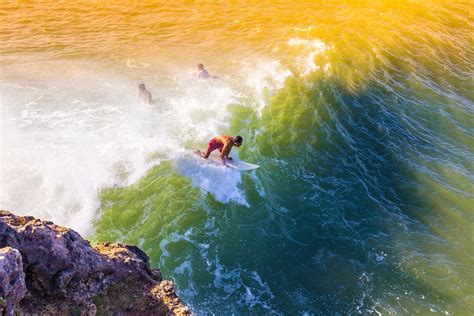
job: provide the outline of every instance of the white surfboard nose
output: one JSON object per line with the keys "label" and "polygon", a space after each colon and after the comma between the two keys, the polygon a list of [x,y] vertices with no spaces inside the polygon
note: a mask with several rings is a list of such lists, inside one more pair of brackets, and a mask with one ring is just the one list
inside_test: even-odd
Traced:
{"label": "white surfboard nose", "polygon": [[[247,171],[254,170],[260,167],[259,165],[253,164],[232,158],[232,160],[227,160],[226,162],[226,166],[236,170],[243,171]],[[193,149],[193,153],[204,161],[210,163],[216,164],[224,167],[224,165],[220,157],[212,156],[211,156],[207,159],[203,159],[201,156],[201,151],[198,149],[194,150]]]}

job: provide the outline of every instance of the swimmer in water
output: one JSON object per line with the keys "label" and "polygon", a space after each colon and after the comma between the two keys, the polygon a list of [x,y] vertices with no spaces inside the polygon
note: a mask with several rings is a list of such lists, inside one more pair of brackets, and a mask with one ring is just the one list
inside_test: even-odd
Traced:
{"label": "swimmer in water", "polygon": [[139,87],[138,97],[140,101],[146,104],[151,104],[152,100],[152,96],[150,92],[146,89],[145,84],[141,83],[138,87]]}
{"label": "swimmer in water", "polygon": [[200,79],[210,79],[211,77],[206,69],[205,69],[203,64],[201,63],[199,63],[198,66],[198,72],[197,77]]}

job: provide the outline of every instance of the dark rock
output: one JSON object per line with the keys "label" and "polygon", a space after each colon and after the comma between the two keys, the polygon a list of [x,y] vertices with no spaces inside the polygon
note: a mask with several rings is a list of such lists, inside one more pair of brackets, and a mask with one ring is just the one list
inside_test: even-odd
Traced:
{"label": "dark rock", "polygon": [[20,302],[17,311],[21,313],[54,314],[76,314],[81,315],[112,314],[181,315],[191,315],[191,313],[181,302],[174,291],[174,287],[171,281],[163,281],[159,270],[150,269],[148,256],[136,246],[107,243],[99,244],[93,247],[76,232],[68,228],[58,226],[50,222],[38,220],[30,216],[20,217],[6,211],[0,211],[0,248],[9,246],[18,249],[21,254],[28,293]]}
{"label": "dark rock", "polygon": [[18,250],[10,247],[0,248],[0,299],[1,297],[0,306],[0,310],[4,310],[6,315],[14,315],[15,308],[24,297],[26,293],[25,276],[23,271],[22,258]]}

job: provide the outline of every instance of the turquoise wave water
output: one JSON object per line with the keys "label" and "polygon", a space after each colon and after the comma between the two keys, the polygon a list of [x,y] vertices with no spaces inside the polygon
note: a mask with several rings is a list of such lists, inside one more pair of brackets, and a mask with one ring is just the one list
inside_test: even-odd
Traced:
{"label": "turquoise wave water", "polygon": [[[474,107],[468,91],[447,88],[428,78],[406,73],[395,68],[377,73],[363,88],[353,92],[336,80],[316,75],[289,78],[284,87],[271,96],[260,117],[243,103],[232,106],[230,134],[242,134],[246,142],[240,152],[240,158],[262,165],[256,172],[243,174],[238,186],[243,192],[244,200],[219,201],[213,194],[199,188],[187,174],[171,163],[161,165],[149,171],[147,176],[131,187],[104,190],[101,195],[102,215],[96,226],[98,240],[114,239],[137,243],[152,255],[153,262],[175,279],[181,296],[196,312],[204,314],[295,314],[374,313],[393,314],[416,313],[468,313],[473,311],[472,286],[473,189]],[[209,181],[224,181],[219,173]]]}

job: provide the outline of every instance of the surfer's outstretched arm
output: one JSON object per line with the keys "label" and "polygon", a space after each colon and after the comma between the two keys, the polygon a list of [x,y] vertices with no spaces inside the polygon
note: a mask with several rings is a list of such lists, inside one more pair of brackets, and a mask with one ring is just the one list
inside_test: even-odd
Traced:
{"label": "surfer's outstretched arm", "polygon": [[221,155],[220,155],[224,165],[226,165],[226,160],[229,159],[228,156],[232,147],[232,143],[230,140],[226,140],[226,141],[222,149],[221,150]]}

